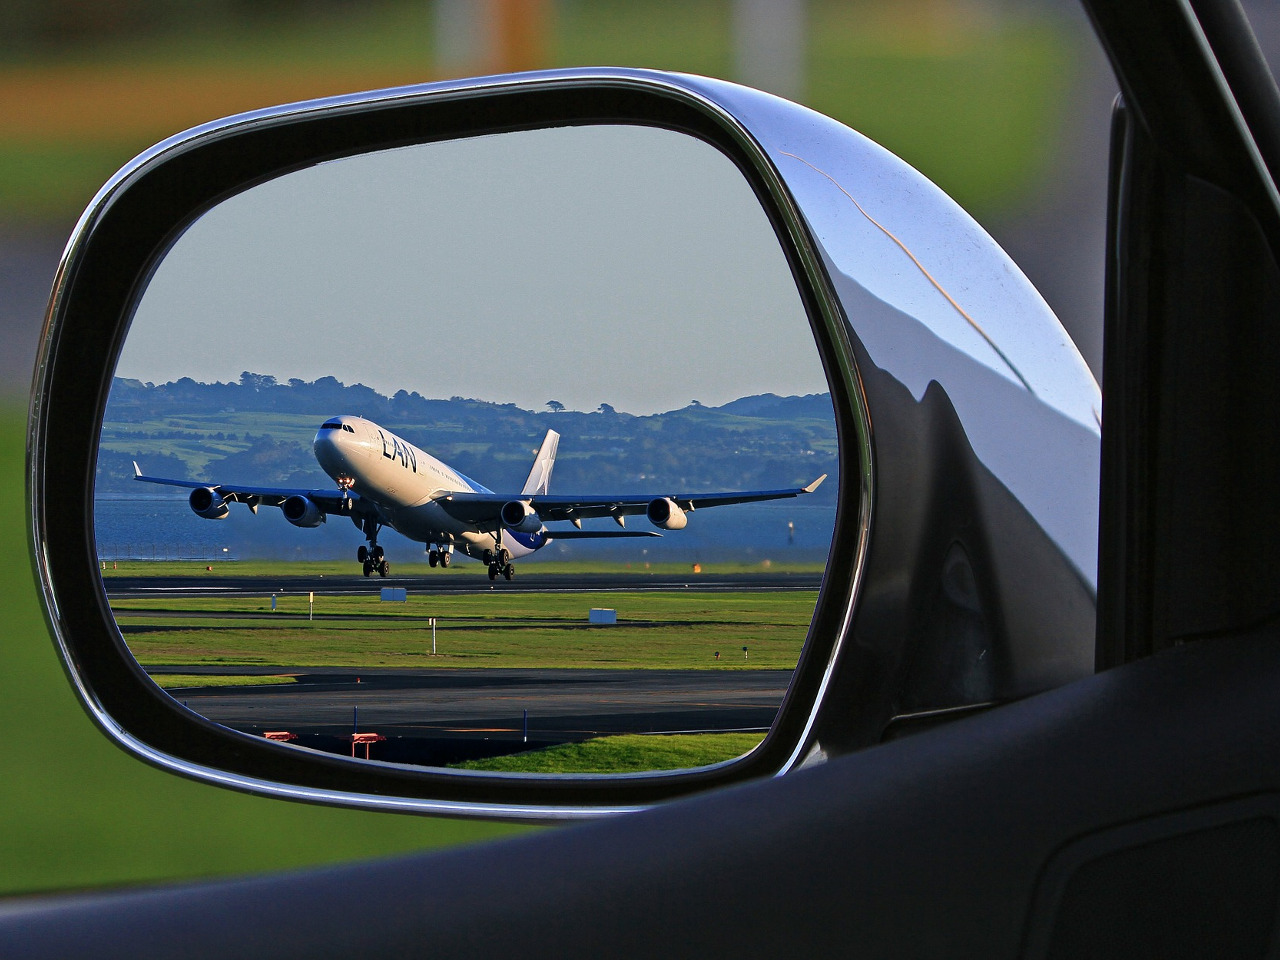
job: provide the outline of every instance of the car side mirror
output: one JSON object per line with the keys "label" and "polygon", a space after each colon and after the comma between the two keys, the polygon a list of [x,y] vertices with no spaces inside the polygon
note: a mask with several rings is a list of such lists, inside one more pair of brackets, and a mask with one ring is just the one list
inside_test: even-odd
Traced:
{"label": "car side mirror", "polygon": [[[796,104],[722,81],[642,70],[578,69],[422,85],[256,111],[182,133],[142,154],[105,185],[79,222],[55,280],[32,400],[29,495],[35,562],[56,642],[88,711],[107,734],[148,761],[189,776],[268,794],[395,809],[521,818],[595,816],[802,766],[1033,694],[1093,670],[1100,398],[1091,374],[1045,302],[989,236],[933,183],[866,137]],[[723,736],[716,752],[581,772],[558,759],[543,774],[453,767],[476,753],[529,753],[528,711],[553,713],[571,684],[583,707],[549,739],[571,743],[591,734]],[[216,540],[185,556],[195,576],[176,583],[157,562],[193,536],[160,515],[205,528],[230,516],[259,527],[278,508],[272,540],[339,534],[353,547],[343,569],[288,567],[280,549],[259,567],[223,564]],[[440,628],[466,621],[476,651],[500,630],[526,632],[483,663],[426,659]],[[559,545],[580,564],[615,564],[603,580],[579,567],[513,594],[514,560]],[[632,618],[611,655],[606,623],[643,590],[654,613]],[[379,731],[368,716],[389,670],[401,711]],[[156,530],[146,570],[126,578],[119,565],[141,557],[127,524]],[[385,551],[393,530],[418,551],[407,582]],[[212,694],[211,674],[285,681]],[[731,560],[738,564],[711,584],[698,571]],[[438,704],[476,683],[455,713]],[[140,493],[163,496],[140,520]],[[589,630],[595,653],[570,655]]]}

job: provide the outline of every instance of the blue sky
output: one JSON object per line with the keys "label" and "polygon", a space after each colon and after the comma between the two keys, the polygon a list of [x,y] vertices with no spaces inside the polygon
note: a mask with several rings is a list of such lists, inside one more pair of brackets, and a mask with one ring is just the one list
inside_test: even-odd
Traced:
{"label": "blue sky", "polygon": [[827,389],[798,296],[775,235],[745,180],[728,159],[703,141],[671,131],[631,126],[588,126],[512,133],[403,148],[321,164],[260,185],[219,204],[193,224],[162,259],[140,301],[116,374],[158,383],[188,375],[200,380],[235,380],[243,370],[310,380],[326,375],[392,392],[404,388],[430,397],[469,396],[538,409],[550,398],[587,411],[603,402],[639,414],[685,406],[692,400],[714,405],[752,393],[807,394]]}

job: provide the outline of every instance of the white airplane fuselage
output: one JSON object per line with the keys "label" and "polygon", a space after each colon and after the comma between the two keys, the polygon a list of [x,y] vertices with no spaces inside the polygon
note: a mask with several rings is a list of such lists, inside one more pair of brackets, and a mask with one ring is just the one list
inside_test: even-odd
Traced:
{"label": "white airplane fuselage", "polygon": [[[769,490],[687,493],[656,491],[645,494],[552,495],[549,489],[560,437],[556,430],[547,429],[520,492],[495,493],[378,424],[360,417],[343,415],[324,420],[313,440],[314,457],[339,490],[298,489],[149,476],[134,462],[134,480],[187,488],[190,508],[205,520],[225,519],[233,503],[243,503],[256,514],[262,505],[277,507],[293,526],[317,528],[329,515],[350,517],[368,542],[356,551],[365,575],[388,576],[389,564],[376,536],[384,526],[426,546],[429,566],[448,567],[455,551],[487,563],[490,579],[514,577],[513,559],[529,555],[553,540],[604,539],[662,536],[655,531],[625,530],[627,517],[643,517],[660,530],[682,530],[694,509],[789,498],[812,493],[825,478],[825,474],[806,486]],[[613,519],[617,529],[584,528],[583,520]],[[543,521],[572,524],[573,529],[546,527]]]}
{"label": "white airplane fuselage", "polygon": [[[481,558],[486,551],[496,548],[494,534],[480,531],[451,517],[434,499],[450,493],[493,493],[412,444],[371,421],[355,416],[338,416],[325,421],[313,440],[313,452],[321,468],[338,484],[375,503],[390,527],[412,540],[443,549],[455,548],[473,558]],[[515,559],[532,553],[547,543],[547,534],[502,530],[502,545]]]}

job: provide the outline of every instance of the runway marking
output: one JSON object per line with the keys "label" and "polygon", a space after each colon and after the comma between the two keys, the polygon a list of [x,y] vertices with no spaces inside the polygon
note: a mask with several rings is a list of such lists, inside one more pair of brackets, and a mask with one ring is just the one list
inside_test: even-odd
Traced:
{"label": "runway marking", "polygon": [[432,729],[456,733],[515,733],[520,732],[515,728],[470,728],[448,727],[435,727]]}
{"label": "runway marking", "polygon": [[233,585],[213,585],[209,586],[178,586],[170,587],[158,586],[154,587],[142,586],[134,588],[137,592],[157,592],[161,593],[170,592],[233,592],[238,589]]}

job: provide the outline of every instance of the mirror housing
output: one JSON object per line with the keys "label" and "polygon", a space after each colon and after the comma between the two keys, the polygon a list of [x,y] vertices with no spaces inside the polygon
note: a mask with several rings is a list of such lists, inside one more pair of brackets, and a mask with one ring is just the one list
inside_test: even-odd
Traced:
{"label": "mirror housing", "polygon": [[[105,185],[78,223],[55,279],[33,391],[28,469],[33,560],[57,644],[86,708],[105,733],[145,760],[185,775],[275,796],[422,812],[521,818],[571,818],[627,810],[752,777],[772,775],[1076,679],[1093,669],[1100,398],[1092,377],[1048,307],[998,246],[944,193],[892,154],[839,123],[782,99],[721,81],[641,70],[579,69],[431,84],[284,106],[211,123],[164,141],[134,160]],[[107,395],[134,304],[164,252],[198,215],[246,187],[317,162],[396,146],[516,130],[597,123],[651,124],[701,138],[725,153],[745,176],[772,224],[797,283],[830,387],[840,450],[840,487],[832,548],[807,643],[773,728],[761,746],[742,759],[709,767],[622,777],[575,775],[534,778],[351,761],[236,733],[192,713],[154,686],[128,652],[108,606],[99,570],[92,515],[96,450]],[[684,523],[678,505],[653,502],[648,509],[672,530]]]}

